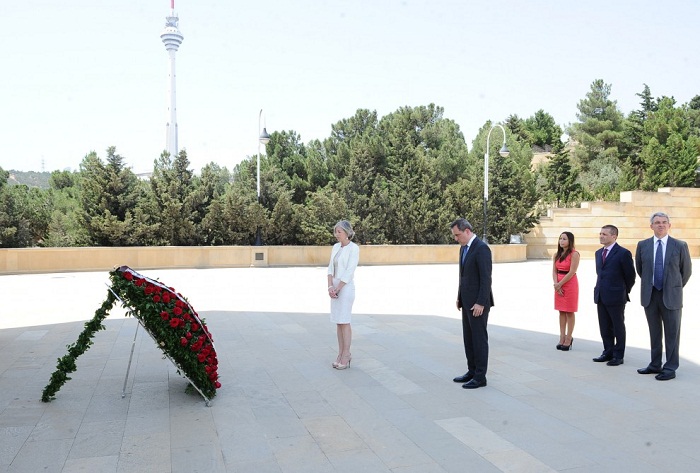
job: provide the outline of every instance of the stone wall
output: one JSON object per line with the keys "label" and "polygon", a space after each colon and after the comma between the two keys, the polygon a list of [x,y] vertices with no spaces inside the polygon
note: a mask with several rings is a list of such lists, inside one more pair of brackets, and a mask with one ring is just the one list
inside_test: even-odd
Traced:
{"label": "stone wall", "polygon": [[620,202],[583,202],[580,208],[568,208],[550,209],[547,216],[541,218],[539,224],[528,234],[524,235],[524,241],[527,245],[527,259],[551,258],[556,251],[559,234],[565,230],[574,233],[576,247],[584,258],[593,258],[595,251],[600,248],[598,236],[600,229],[603,225],[610,224],[617,226],[619,230],[618,243],[635,253],[637,242],[650,237],[654,234],[650,228],[650,217],[654,212],[661,211],[669,214],[671,223],[670,235],[688,243],[692,257],[700,257],[700,188],[661,188],[656,192],[634,191],[620,193]]}
{"label": "stone wall", "polygon": [[[226,246],[204,247],[116,247],[0,249],[0,274],[46,273],[78,271],[107,271],[116,266],[126,265],[135,269],[220,268],[260,266],[324,266],[328,264],[331,250],[329,246]],[[442,245],[361,245],[360,265],[441,264],[457,263],[459,251],[456,244]],[[526,244],[511,245],[491,245],[494,263],[526,261]]]}

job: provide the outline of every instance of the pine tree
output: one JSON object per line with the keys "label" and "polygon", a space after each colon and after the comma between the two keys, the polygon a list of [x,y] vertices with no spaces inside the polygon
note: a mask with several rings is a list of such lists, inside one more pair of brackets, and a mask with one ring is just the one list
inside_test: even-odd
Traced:
{"label": "pine tree", "polygon": [[558,146],[551,160],[546,166],[544,170],[544,174],[547,184],[547,188],[553,195],[556,200],[556,207],[580,200],[580,186],[577,181],[578,179],[578,172],[572,165],[569,150],[562,146]]}

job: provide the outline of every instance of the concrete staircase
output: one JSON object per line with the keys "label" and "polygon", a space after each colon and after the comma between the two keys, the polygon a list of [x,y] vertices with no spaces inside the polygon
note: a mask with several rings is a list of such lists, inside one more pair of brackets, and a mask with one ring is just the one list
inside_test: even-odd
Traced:
{"label": "concrete staircase", "polygon": [[611,224],[617,226],[619,230],[618,243],[627,248],[634,254],[638,241],[651,237],[653,233],[650,227],[650,218],[653,213],[659,211],[667,213],[670,217],[671,223],[670,235],[687,242],[690,249],[691,257],[700,257],[700,188],[660,188],[657,192],[635,191],[621,192],[619,202],[583,202],[580,208],[560,208],[550,209],[546,216],[540,218],[540,223],[524,236],[524,241],[527,245],[527,259],[551,258],[556,251],[559,234],[565,230],[574,233],[576,247],[583,258],[593,258],[595,251],[600,248],[598,234],[602,225]]}

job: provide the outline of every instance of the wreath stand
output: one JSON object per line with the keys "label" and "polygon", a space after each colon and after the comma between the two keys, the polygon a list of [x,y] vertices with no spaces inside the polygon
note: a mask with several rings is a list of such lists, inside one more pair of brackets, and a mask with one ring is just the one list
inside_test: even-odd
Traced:
{"label": "wreath stand", "polygon": [[[114,291],[111,286],[108,286],[109,291],[122,303],[123,307],[128,307],[127,315],[133,316],[137,321],[137,323],[130,351],[129,360],[127,366],[121,397],[126,398],[126,389],[134,352],[139,329],[140,326],[143,326],[144,330],[151,338],[158,347],[158,342],[152,334],[143,323],[134,308],[129,305],[118,296]],[[165,352],[163,352],[163,358],[167,358],[175,367],[180,375],[184,377],[189,383],[202,397],[205,401],[205,406],[210,407],[211,403],[211,399],[204,394],[192,381],[184,372],[177,362]]]}
{"label": "wreath stand", "polygon": [[[143,326],[145,331],[157,345],[157,342],[153,336],[142,323],[140,319],[132,311],[127,312],[137,320],[137,324],[132,342],[129,359],[126,371],[121,397],[126,398],[126,389],[134,352],[139,329],[140,326]],[[211,403],[211,399],[209,398],[184,374],[179,366],[167,353],[163,353],[163,358],[168,358],[178,371],[190,384],[202,397],[205,401],[205,406],[210,407]]]}

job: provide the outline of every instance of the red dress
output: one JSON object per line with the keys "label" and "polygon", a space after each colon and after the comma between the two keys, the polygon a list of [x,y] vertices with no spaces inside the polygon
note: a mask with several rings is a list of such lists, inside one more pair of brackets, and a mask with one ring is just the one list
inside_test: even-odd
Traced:
{"label": "red dress", "polygon": [[[573,277],[562,286],[563,295],[559,295],[556,291],[554,294],[554,308],[559,311],[566,312],[578,312],[579,284],[575,273]],[[558,258],[555,262],[555,266],[557,270],[557,281],[561,281],[567,274],[571,267],[571,262],[572,252],[561,262]]]}

